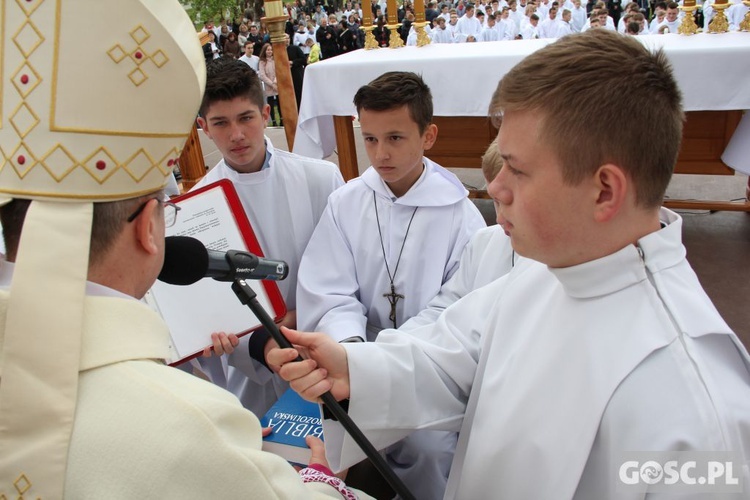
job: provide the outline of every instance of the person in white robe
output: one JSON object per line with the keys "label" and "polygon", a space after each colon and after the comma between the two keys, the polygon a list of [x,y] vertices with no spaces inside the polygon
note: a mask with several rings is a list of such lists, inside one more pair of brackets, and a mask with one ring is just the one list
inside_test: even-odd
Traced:
{"label": "person in white robe", "polygon": [[552,7],[553,7],[549,0],[543,0],[540,2],[538,2],[536,12],[540,19],[540,20],[544,19],[545,20],[549,17],[549,13]]}
{"label": "person in white robe", "polygon": [[488,16],[487,24],[482,30],[479,35],[477,39],[478,42],[484,42],[497,41],[501,40],[504,33],[502,33],[497,29],[495,16],[493,14],[489,14]]}
{"label": "person in white robe", "polygon": [[[525,7],[524,16],[521,20],[520,25],[519,32],[523,35],[524,28],[529,24],[531,19],[531,15],[536,13],[536,7],[534,4],[530,4]],[[538,20],[541,20],[538,15],[537,16]]]}
{"label": "person in white robe", "polygon": [[[194,186],[194,190],[221,179],[228,179],[234,186],[260,245],[267,257],[287,262],[290,270],[286,279],[276,282],[289,312],[283,321],[290,326],[295,324],[297,273],[303,252],[325,208],[328,196],[344,183],[339,169],[330,162],[302,157],[295,154],[275,149],[269,138],[264,136],[265,125],[250,126],[244,121],[242,133],[227,134],[229,118],[260,117],[267,113],[258,75],[248,73],[238,64],[226,63],[209,70],[206,94],[199,123],[208,137],[213,139],[223,156],[222,160]],[[286,389],[287,385],[264,365],[250,357],[250,352],[263,347],[269,335],[263,329],[240,339],[232,338],[233,346],[223,334],[214,343],[215,353],[229,355],[205,357],[197,361],[213,382],[235,394],[245,407],[262,416]],[[232,91],[235,96],[230,101],[224,97]],[[230,335],[239,332],[223,332]]]}
{"label": "person in white robe", "polygon": [[457,24],[459,19],[455,9],[450,11],[450,18],[446,28],[450,31],[452,38],[455,42],[455,38],[458,33],[458,28]]}
{"label": "person in white robe", "polygon": [[502,40],[515,40],[518,36],[518,30],[514,21],[510,17],[510,12],[511,12],[509,7],[506,7],[501,10],[500,19],[496,26],[498,31],[502,32]]}
{"label": "person in white robe", "polygon": [[[546,19],[540,21],[537,27],[537,31],[540,38],[555,38],[557,31],[557,7],[552,7],[548,9]],[[541,19],[541,15],[538,12],[537,14]]]}
{"label": "person in white robe", "polygon": [[674,34],[678,34],[678,29],[680,24],[678,4],[675,2],[669,2],[667,5],[666,15],[664,20],[657,26],[657,32],[661,32],[662,28],[665,26],[669,33]]}
{"label": "person in white robe", "polygon": [[[457,270],[443,285],[438,293],[419,314],[411,318],[399,327],[399,331],[406,332],[414,330],[421,326],[435,323],[442,312],[449,306],[471,292],[486,285],[510,272],[514,265],[521,259],[513,250],[509,239],[501,226],[494,224],[476,232],[464,249]],[[491,183],[504,165],[495,141],[492,142],[482,157],[482,170],[487,184]]]}
{"label": "person in white robe", "polygon": [[745,17],[750,10],[750,6],[740,2],[733,4],[729,9],[726,10],[727,16],[730,26],[730,30],[736,31],[740,31],[740,25],[745,19]]}
{"label": "person in white robe", "polygon": [[529,22],[522,30],[521,34],[523,39],[535,39],[539,38],[538,28],[539,18],[535,13],[530,16]]}
{"label": "person in white robe", "polygon": [[[656,8],[652,19],[649,24],[649,34],[659,34],[658,28],[664,20],[666,16],[666,10],[660,8]],[[709,14],[705,11],[707,3],[712,0],[708,0],[704,5],[704,18]]]}
{"label": "person in white robe", "polygon": [[244,54],[238,59],[243,62],[252,68],[257,74],[259,71],[259,64],[260,60],[259,57],[253,54],[254,47],[254,43],[251,41],[246,41],[244,45]]}
{"label": "person in white robe", "polygon": [[456,30],[457,34],[463,35],[466,37],[472,36],[477,38],[482,28],[482,24],[475,15],[475,8],[470,4],[466,9],[466,13],[457,21]]}
{"label": "person in white robe", "polygon": [[[428,88],[415,73],[391,72],[360,88],[354,98],[371,167],[331,195],[326,209],[307,246],[300,265],[297,294],[299,328],[324,331],[337,342],[374,341],[382,329],[400,325],[421,311],[456,270],[463,250],[473,234],[486,224],[456,176],[423,156],[437,137],[437,128],[432,122],[432,97]],[[455,433],[426,431],[413,433],[386,451],[386,458],[397,474],[418,498],[439,499],[443,495],[456,437]]]}
{"label": "person in white robe", "polygon": [[571,25],[572,15],[571,11],[567,9],[564,9],[560,20],[559,21],[557,28],[556,38],[560,38],[567,35],[571,34],[574,32]]}
{"label": "person in white robe", "polygon": [[[652,498],[659,476],[641,476],[640,484],[628,485],[622,472],[636,456],[643,467],[652,459],[661,468],[665,451],[689,468],[691,460],[708,453],[734,472],[718,487],[732,487],[735,479],[750,482],[750,355],[711,303],[687,261],[678,214],[659,208],[676,162],[683,121],[680,92],[664,53],[652,53],[635,39],[597,28],[583,34],[566,37],[529,55],[502,79],[491,101],[491,114],[502,117],[497,143],[506,164],[489,188],[498,210],[498,221],[523,259],[506,275],[449,306],[436,322],[405,334],[392,329],[382,332],[375,343],[337,344],[321,333],[288,332],[290,340],[313,359],[295,363],[296,349],[271,350],[268,359],[283,366],[280,373],[308,400],[329,389],[337,399],[349,398],[349,414],[380,449],[415,428],[461,429],[445,498],[532,498],[542,500]],[[652,152],[622,146],[620,137],[606,138],[607,111],[621,106],[633,91],[646,100],[619,123],[634,143],[657,142]],[[357,451],[335,421],[324,421],[327,451],[336,455],[332,466],[338,470],[359,459]],[[699,481],[677,485],[694,498],[723,498],[721,491]],[[568,105],[584,84],[600,98],[577,113]],[[661,482],[666,499],[674,484]],[[653,123],[655,128],[643,131],[643,122]]]}
{"label": "person in white robe", "polygon": [[518,5],[517,0],[509,0],[509,10],[510,8],[509,16],[510,20],[512,20],[516,27],[515,31],[517,34],[520,33],[522,21],[526,20],[524,12],[525,8],[519,8]]}
{"label": "person in white robe", "polygon": [[447,28],[445,19],[443,17],[439,17],[435,19],[436,27],[432,30],[431,37],[431,43],[435,44],[442,43],[453,43],[453,38],[451,32]]}
{"label": "person in white robe", "polygon": [[573,0],[573,8],[569,10],[571,10],[571,27],[574,32],[580,32],[585,24],[586,24],[587,18],[586,8],[581,4],[581,0]]}

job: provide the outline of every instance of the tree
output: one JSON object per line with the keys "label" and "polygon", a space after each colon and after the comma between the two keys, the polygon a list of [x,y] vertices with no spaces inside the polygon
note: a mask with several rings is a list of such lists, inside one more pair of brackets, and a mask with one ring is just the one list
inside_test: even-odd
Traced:
{"label": "tree", "polygon": [[[200,27],[207,21],[211,20],[218,24],[221,19],[240,19],[244,16],[247,9],[252,7],[255,2],[246,0],[181,0],[190,17],[196,26]],[[258,10],[255,12],[260,12],[262,7],[262,0],[258,0]]]}

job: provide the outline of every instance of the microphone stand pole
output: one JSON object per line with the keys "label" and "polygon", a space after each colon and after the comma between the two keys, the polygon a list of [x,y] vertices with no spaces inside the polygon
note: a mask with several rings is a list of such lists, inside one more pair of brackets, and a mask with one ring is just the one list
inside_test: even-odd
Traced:
{"label": "microphone stand pole", "polygon": [[[321,396],[322,401],[370,460],[383,477],[398,495],[405,500],[416,500],[400,479],[387,464],[385,460],[365,436],[329,391]],[[242,304],[248,306],[279,345],[283,348],[293,348],[292,344],[285,338],[273,320],[257,300],[256,292],[242,279],[236,279],[232,285],[232,289]],[[303,361],[302,357],[298,356],[296,361]]]}

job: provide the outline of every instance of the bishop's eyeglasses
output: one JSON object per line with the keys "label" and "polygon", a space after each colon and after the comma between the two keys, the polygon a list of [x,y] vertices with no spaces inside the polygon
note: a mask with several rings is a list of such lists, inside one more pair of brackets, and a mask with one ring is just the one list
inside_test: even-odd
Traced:
{"label": "bishop's eyeglasses", "polygon": [[152,199],[156,199],[164,208],[164,213],[165,227],[168,228],[173,226],[176,221],[178,212],[182,208],[169,201],[164,201],[157,197],[146,200],[127,218],[127,222],[131,222],[136,219]]}

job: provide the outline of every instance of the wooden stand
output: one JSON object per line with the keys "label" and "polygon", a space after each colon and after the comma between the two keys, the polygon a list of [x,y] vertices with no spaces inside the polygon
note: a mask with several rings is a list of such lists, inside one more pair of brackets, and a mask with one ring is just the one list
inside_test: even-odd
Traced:
{"label": "wooden stand", "polygon": [[196,124],[194,124],[190,135],[184,147],[179,159],[179,166],[182,177],[182,191],[186,192],[190,189],[205,175],[207,168],[204,161]]}
{"label": "wooden stand", "polygon": [[277,81],[280,108],[289,152],[292,152],[298,119],[298,111],[287,51],[287,43],[285,39],[285,27],[287,20],[286,16],[266,17],[262,18],[269,31],[273,47],[274,63]]}
{"label": "wooden stand", "polygon": [[[721,160],[721,156],[741,118],[742,111],[697,111],[686,113],[687,117],[683,133],[683,141],[675,170],[678,174],[734,175],[734,170],[726,166]],[[490,142],[496,138],[497,130],[486,117],[435,117],[434,121],[439,128],[438,140],[428,154],[429,158],[446,167],[459,168],[481,168],[481,158]],[[333,116],[336,135],[340,169],[345,180],[359,176],[352,121],[350,116]],[[665,200],[665,207],[681,209],[750,211],[750,201],[736,202],[704,200]],[[470,190],[470,198],[489,198],[485,190]]]}

